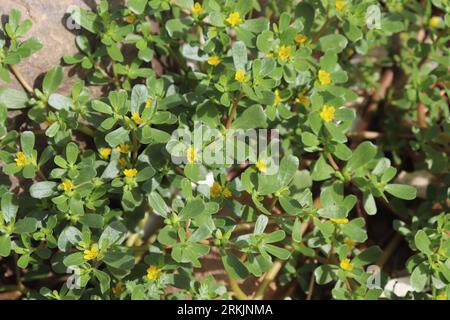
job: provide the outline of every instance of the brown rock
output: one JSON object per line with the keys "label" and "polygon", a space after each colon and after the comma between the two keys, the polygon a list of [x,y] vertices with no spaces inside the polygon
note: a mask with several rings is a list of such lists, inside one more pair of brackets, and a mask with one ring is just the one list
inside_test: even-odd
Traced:
{"label": "brown rock", "polygon": [[[22,19],[30,19],[33,23],[33,27],[25,37],[35,36],[41,40],[44,46],[41,50],[35,53],[30,57],[20,63],[17,67],[31,85],[39,86],[43,74],[52,68],[60,64],[63,56],[69,54],[73,54],[78,52],[74,39],[78,30],[74,28],[72,21],[68,19],[71,6],[78,6],[84,8],[95,8],[95,0],[90,0],[0,0],[0,15],[2,18],[2,22],[6,22],[6,17],[13,8],[20,10],[22,13]],[[77,74],[69,73],[70,67],[65,67],[65,79],[58,92],[65,93],[70,92],[71,87],[77,78]],[[19,83],[14,78],[11,83],[7,84],[0,80],[0,86],[5,86],[17,88],[21,88]]]}

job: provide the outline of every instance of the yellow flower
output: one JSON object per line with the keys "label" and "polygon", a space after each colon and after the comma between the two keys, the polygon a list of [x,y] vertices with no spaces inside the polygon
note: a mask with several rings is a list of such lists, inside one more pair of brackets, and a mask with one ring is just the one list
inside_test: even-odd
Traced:
{"label": "yellow flower", "polygon": [[303,94],[304,93],[299,93],[296,99],[295,98],[295,102],[296,102],[305,106],[308,106],[310,103],[310,99]]}
{"label": "yellow flower", "polygon": [[231,12],[226,20],[226,21],[230,26],[234,27],[242,23],[242,20],[239,12]]}
{"label": "yellow flower", "polygon": [[122,169],[126,167],[128,163],[128,160],[125,158],[120,158],[117,160],[119,164]]}
{"label": "yellow flower", "polygon": [[56,120],[49,116],[47,116],[44,122],[45,124],[49,125],[49,126],[55,122],[56,122]]}
{"label": "yellow flower", "polygon": [[330,73],[329,73],[324,70],[319,70],[318,74],[318,78],[321,85],[327,85],[331,83],[331,77]]}
{"label": "yellow flower", "polygon": [[348,4],[345,1],[341,0],[336,0],[335,2],[335,6],[338,11],[340,11],[344,9],[344,7]]}
{"label": "yellow flower", "polygon": [[346,243],[347,248],[351,250],[354,246],[355,245],[355,241],[351,239],[349,239],[348,238],[344,240],[345,245]]}
{"label": "yellow flower", "polygon": [[210,195],[212,198],[216,198],[220,196],[222,196],[225,198],[230,198],[232,195],[231,191],[226,187],[222,187],[219,183],[215,181],[211,187],[210,190]]}
{"label": "yellow flower", "polygon": [[134,177],[136,176],[138,172],[137,169],[133,168],[131,169],[125,169],[123,172],[126,177]]}
{"label": "yellow flower", "polygon": [[131,14],[127,15],[124,19],[127,23],[131,24],[135,22],[136,20],[136,16],[134,14]]}
{"label": "yellow flower", "polygon": [[242,70],[237,70],[235,74],[235,80],[241,82],[243,82],[245,79],[245,72]]}
{"label": "yellow flower", "polygon": [[197,15],[200,15],[202,13],[203,9],[200,3],[196,2],[191,8],[192,12],[193,12]]}
{"label": "yellow flower", "polygon": [[14,160],[15,161],[17,166],[19,167],[23,167],[29,164],[29,161],[25,155],[22,151],[16,153],[16,156]]}
{"label": "yellow flower", "polygon": [[106,148],[101,148],[99,151],[100,155],[103,159],[107,159],[110,155],[112,151],[112,149],[108,147],[104,147]]}
{"label": "yellow flower", "polygon": [[261,159],[257,161],[256,166],[256,167],[260,172],[265,173],[267,169],[267,165],[265,160],[261,160]]}
{"label": "yellow flower", "polygon": [[94,260],[99,254],[99,249],[98,245],[94,243],[94,244],[91,245],[90,249],[84,250],[84,256],[83,258],[88,261],[90,260]]}
{"label": "yellow flower", "polygon": [[66,192],[72,191],[74,189],[74,185],[71,180],[65,179],[60,185],[61,188]]}
{"label": "yellow flower", "polygon": [[223,197],[228,198],[230,198],[232,195],[231,191],[226,187],[224,188],[222,193]]}
{"label": "yellow flower", "polygon": [[345,52],[347,56],[347,57],[351,57],[354,53],[354,50],[352,48],[348,48],[348,50],[347,48]]}
{"label": "yellow flower", "polygon": [[276,91],[275,89],[274,96],[275,94],[274,104],[279,104],[283,102],[281,101],[283,101],[281,97],[280,96],[278,88]]}
{"label": "yellow flower", "polygon": [[146,101],[145,108],[148,109],[150,108],[152,103],[152,99],[150,97],[146,99]]}
{"label": "yellow flower", "polygon": [[349,222],[350,221],[346,218],[331,218],[330,220],[335,223],[340,224],[345,224]]}
{"label": "yellow flower", "polygon": [[334,119],[335,109],[333,106],[328,105],[324,105],[322,110],[320,113],[320,117],[326,122],[330,122]]}
{"label": "yellow flower", "polygon": [[161,270],[155,266],[150,266],[147,270],[147,279],[151,281],[153,281],[157,279]]}
{"label": "yellow flower", "polygon": [[116,150],[120,152],[121,153],[128,153],[130,150],[130,146],[127,144],[120,144],[120,145],[116,147]]}
{"label": "yellow flower", "polygon": [[112,288],[112,292],[116,297],[120,297],[121,295],[124,291],[123,285],[120,283],[119,283]]}
{"label": "yellow flower", "polygon": [[197,160],[197,153],[193,146],[190,146],[187,150],[187,159],[188,163],[192,164],[193,163]]}
{"label": "yellow flower", "polygon": [[340,262],[340,266],[343,270],[347,271],[351,271],[353,270],[353,266],[350,260],[351,259],[345,259]]}
{"label": "yellow flower", "polygon": [[279,48],[277,53],[280,60],[285,61],[290,57],[292,50],[292,46],[284,46],[284,45]]}
{"label": "yellow flower", "polygon": [[136,123],[134,124],[138,125],[142,124],[142,119],[138,112],[134,112],[132,115],[132,120]]}
{"label": "yellow flower", "polygon": [[294,39],[297,44],[304,44],[308,39],[308,37],[302,34],[297,34],[299,35],[296,35]]}
{"label": "yellow flower", "polygon": [[220,196],[222,192],[222,187],[219,183],[215,181],[211,187],[210,189],[210,193],[211,197],[215,198]]}
{"label": "yellow flower", "polygon": [[213,66],[217,66],[221,62],[221,58],[217,55],[212,55],[214,56],[209,57],[207,61],[208,64]]}
{"label": "yellow flower", "polygon": [[441,18],[437,16],[433,16],[435,17],[430,18],[429,22],[429,26],[432,28],[435,28],[439,26],[441,22]]}
{"label": "yellow flower", "polygon": [[440,294],[435,297],[435,300],[448,300],[447,294],[444,292]]}

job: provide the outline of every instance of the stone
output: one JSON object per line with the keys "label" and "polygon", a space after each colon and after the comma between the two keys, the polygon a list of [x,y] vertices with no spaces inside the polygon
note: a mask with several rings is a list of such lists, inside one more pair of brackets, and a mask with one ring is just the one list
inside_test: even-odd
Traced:
{"label": "stone", "polygon": [[[71,19],[68,19],[70,11],[73,6],[78,6],[84,8],[95,8],[96,4],[94,0],[55,0],[51,1],[45,0],[1,0],[0,11],[0,15],[3,23],[7,20],[7,16],[11,9],[15,8],[22,12],[22,20],[29,19],[33,22],[33,28],[27,33],[26,37],[34,36],[38,38],[42,41],[44,47],[30,57],[19,64],[17,68],[23,75],[30,85],[39,87],[42,80],[42,75],[55,66],[60,65],[64,55],[73,54],[78,52],[75,42],[75,37],[78,31]],[[58,91],[63,94],[69,93],[74,82],[80,78],[73,70],[73,66],[64,66],[65,76],[64,81]],[[14,78],[11,83],[7,84],[0,80],[0,86],[6,86],[18,89],[22,88],[15,78]]]}

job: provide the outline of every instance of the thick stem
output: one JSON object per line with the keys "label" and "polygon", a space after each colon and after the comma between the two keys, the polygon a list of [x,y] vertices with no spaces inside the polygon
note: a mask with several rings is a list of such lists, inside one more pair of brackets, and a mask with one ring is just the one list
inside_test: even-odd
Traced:
{"label": "thick stem", "polygon": [[383,269],[384,266],[394,252],[397,247],[400,243],[403,238],[400,234],[397,233],[390,241],[389,243],[384,250],[382,255],[377,262],[377,265],[381,268],[379,269]]}
{"label": "thick stem", "polygon": [[235,279],[227,272],[227,275],[229,280],[230,286],[237,299],[242,300],[249,300],[248,296],[244,293]]}
{"label": "thick stem", "polygon": [[419,101],[416,108],[417,118],[417,124],[419,128],[423,129],[427,127],[426,119],[426,115],[428,111],[428,110],[425,105],[422,101]]}
{"label": "thick stem", "polygon": [[47,180],[45,176],[41,170],[42,169],[37,170],[36,173],[37,175],[41,181],[45,181]]}
{"label": "thick stem", "polygon": [[[276,260],[272,266],[272,267],[266,274],[263,280],[259,286],[256,291],[253,299],[256,300],[261,300],[264,298],[265,292],[267,288],[270,284],[272,282],[275,280],[284,263],[284,262],[280,260]],[[305,220],[301,225],[301,234],[304,235],[309,226],[310,220]],[[294,248],[290,248],[291,251]]]}
{"label": "thick stem", "polygon": [[332,22],[333,18],[326,17],[328,18],[326,20],[320,29],[318,31],[312,38],[312,42],[314,43],[318,40],[329,25]]}
{"label": "thick stem", "polygon": [[309,286],[307,295],[306,300],[310,300],[312,299],[313,291],[314,293],[315,277],[314,272],[311,273],[311,274]]}
{"label": "thick stem", "polygon": [[340,170],[339,167],[330,153],[327,153],[326,155],[329,162],[335,171],[339,171]]}
{"label": "thick stem", "polygon": [[15,65],[9,65],[9,67],[11,71],[14,75],[23,88],[30,94],[33,95],[34,93],[34,91],[32,87],[26,80],[21,73],[16,67]]}
{"label": "thick stem", "polygon": [[136,132],[134,129],[132,132],[132,142],[133,146],[132,159],[133,164],[136,164],[138,156],[139,146],[139,144]]}
{"label": "thick stem", "polygon": [[255,293],[254,300],[261,300],[264,298],[265,292],[267,288],[275,279],[281,269],[283,265],[283,264],[281,260],[276,260],[273,265],[271,269],[267,272],[262,282]]}

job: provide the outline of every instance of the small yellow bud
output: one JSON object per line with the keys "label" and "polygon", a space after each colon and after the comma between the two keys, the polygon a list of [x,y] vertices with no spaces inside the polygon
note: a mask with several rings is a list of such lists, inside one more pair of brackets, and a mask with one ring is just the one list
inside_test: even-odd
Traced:
{"label": "small yellow bud", "polygon": [[231,191],[230,191],[226,186],[223,190],[222,194],[224,198],[230,198],[232,195]]}
{"label": "small yellow bud", "polygon": [[353,248],[355,245],[355,241],[351,239],[348,239],[348,238],[344,240],[344,242],[349,250],[353,249]]}
{"label": "small yellow bud", "polygon": [[280,96],[279,90],[277,88],[274,93],[275,97],[274,102],[275,105],[282,103],[283,100],[282,99]]}
{"label": "small yellow bud", "polygon": [[330,221],[331,221],[338,224],[345,224],[349,222],[350,221],[346,218],[331,218]]}
{"label": "small yellow bud", "polygon": [[430,18],[429,22],[429,26],[432,28],[434,28],[438,27],[441,23],[442,19],[440,17],[436,16],[435,16],[431,18]]}
{"label": "small yellow bud", "polygon": [[72,181],[67,179],[65,179],[60,185],[60,186],[65,192],[69,192],[73,190],[74,189],[74,185]]}
{"label": "small yellow bud", "polygon": [[226,21],[230,26],[234,27],[242,23],[242,20],[239,12],[231,12],[226,20]]}
{"label": "small yellow bud", "polygon": [[120,152],[121,153],[128,153],[130,150],[130,146],[127,144],[120,144],[120,145],[116,147],[116,150]]}
{"label": "small yellow bud", "polygon": [[193,146],[190,146],[187,150],[187,159],[188,163],[192,164],[193,163],[197,160],[197,153]]}
{"label": "small yellow bud", "polygon": [[203,9],[200,3],[196,2],[191,8],[192,12],[196,14],[196,15],[200,15],[202,13]]}
{"label": "small yellow bud", "polygon": [[256,164],[256,168],[262,173],[265,173],[267,169],[267,165],[265,160],[260,160],[262,159],[258,160]]}
{"label": "small yellow bud", "polygon": [[136,176],[138,172],[137,169],[133,168],[131,169],[125,169],[123,172],[125,176],[131,178]]}
{"label": "small yellow bud", "polygon": [[49,126],[55,122],[57,121],[53,118],[49,116],[47,116],[44,122],[46,124]]}
{"label": "small yellow bud", "polygon": [[120,158],[117,160],[121,168],[121,169],[126,168],[126,167],[128,164],[128,160],[125,158]]}
{"label": "small yellow bud", "polygon": [[134,14],[131,14],[127,15],[124,19],[124,21],[130,24],[134,23],[136,20],[136,16]]}
{"label": "small yellow bud", "polygon": [[29,161],[25,155],[22,151],[16,153],[16,156],[14,160],[15,161],[17,166],[19,167],[23,167],[29,164]]}
{"label": "small yellow bud", "polygon": [[292,46],[281,46],[278,50],[278,52],[277,53],[280,60],[284,61],[288,60],[291,54],[292,50]]}
{"label": "small yellow bud", "polygon": [[214,181],[214,182],[210,189],[210,196],[213,198],[219,197],[221,195],[222,191],[222,187],[218,182]]}
{"label": "small yellow bud", "polygon": [[295,102],[296,102],[305,106],[308,106],[310,103],[310,99],[303,94],[304,93],[299,93],[296,99],[295,98]]}
{"label": "small yellow bud", "polygon": [[132,115],[132,117],[131,117],[135,124],[138,125],[142,124],[142,119],[138,112],[134,112]]}
{"label": "small yellow bud", "polygon": [[95,243],[91,245],[90,249],[84,250],[84,254],[83,258],[88,261],[96,259],[99,254],[99,249],[98,244],[95,244]]}
{"label": "small yellow bud", "polygon": [[438,294],[435,298],[435,300],[448,300],[447,294],[444,292],[440,294]]}
{"label": "small yellow bud", "polygon": [[151,281],[153,281],[157,279],[161,270],[155,266],[150,266],[147,270],[147,279]]}
{"label": "small yellow bud", "polygon": [[329,73],[324,70],[319,70],[318,75],[319,83],[322,85],[327,85],[331,83],[331,77],[330,73]]}
{"label": "small yellow bud", "polygon": [[217,66],[221,62],[221,58],[217,55],[212,55],[214,56],[209,57],[207,61],[208,64],[213,66]]}
{"label": "small yellow bud", "polygon": [[302,34],[297,34],[299,35],[296,35],[294,39],[297,44],[304,44],[308,39],[308,37]]}
{"label": "small yellow bud", "polygon": [[107,159],[110,155],[112,151],[112,149],[108,147],[104,147],[106,148],[101,148],[99,151],[100,155],[103,159]]}
{"label": "small yellow bud", "polygon": [[351,271],[353,270],[353,266],[350,260],[351,259],[345,259],[340,262],[340,266],[343,270],[347,271]]}
{"label": "small yellow bud", "polygon": [[240,82],[244,82],[245,78],[245,76],[246,76],[244,71],[242,70],[237,70],[235,74],[235,80]]}
{"label": "small yellow bud", "polygon": [[347,5],[346,1],[340,0],[336,0],[335,2],[335,6],[338,11],[339,11],[343,10],[346,5]]}
{"label": "small yellow bud", "polygon": [[328,105],[324,105],[322,111],[320,112],[320,116],[326,123],[330,122],[334,119],[335,109],[333,106]]}
{"label": "small yellow bud", "polygon": [[113,293],[115,297],[120,297],[121,295],[124,291],[123,285],[120,283],[119,283],[112,288],[112,293]]}
{"label": "small yellow bud", "polygon": [[150,97],[146,99],[146,101],[145,108],[148,109],[150,108],[152,103],[152,99]]}

